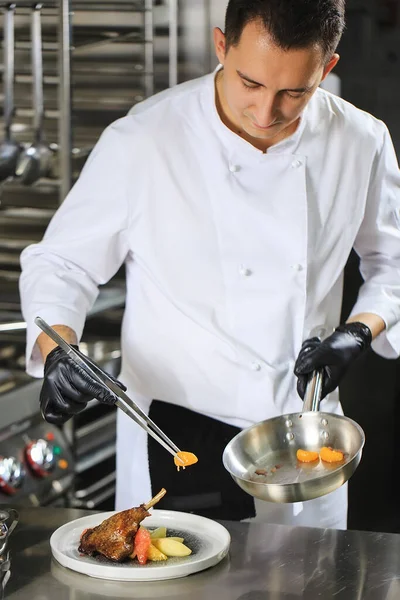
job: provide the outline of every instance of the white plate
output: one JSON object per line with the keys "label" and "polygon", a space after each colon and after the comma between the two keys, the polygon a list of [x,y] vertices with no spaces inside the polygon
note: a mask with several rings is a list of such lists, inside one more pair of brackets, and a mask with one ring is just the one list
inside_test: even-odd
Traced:
{"label": "white plate", "polygon": [[162,526],[167,527],[167,535],[184,537],[186,545],[191,548],[192,552],[191,556],[180,558],[170,558],[166,561],[158,562],[149,562],[145,565],[140,565],[135,561],[131,561],[121,564],[87,556],[82,556],[78,551],[80,537],[84,529],[98,525],[105,519],[117,513],[114,512],[99,513],[75,520],[60,527],[51,536],[50,543],[53,556],[61,565],[78,572],[97,578],[120,581],[145,581],[171,579],[186,576],[204,570],[217,564],[225,557],[229,550],[230,542],[230,535],[226,528],[214,521],[200,516],[182,512],[162,510],[153,510],[151,516],[146,518],[143,525],[151,529]]}

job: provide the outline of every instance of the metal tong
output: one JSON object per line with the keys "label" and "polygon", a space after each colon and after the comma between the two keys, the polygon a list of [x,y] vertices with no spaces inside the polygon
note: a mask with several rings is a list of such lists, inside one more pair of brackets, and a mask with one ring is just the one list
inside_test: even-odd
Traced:
{"label": "metal tong", "polygon": [[[168,437],[146,414],[115,382],[112,378],[108,375],[97,365],[92,361],[88,361],[85,356],[78,352],[69,344],[50,326],[40,317],[36,317],[35,320],[36,325],[67,353],[73,361],[87,372],[97,381],[101,384],[106,386],[117,398],[116,405],[136,423],[141,427],[171,454],[175,457],[180,450]],[[184,464],[184,462],[178,455],[177,460]]]}

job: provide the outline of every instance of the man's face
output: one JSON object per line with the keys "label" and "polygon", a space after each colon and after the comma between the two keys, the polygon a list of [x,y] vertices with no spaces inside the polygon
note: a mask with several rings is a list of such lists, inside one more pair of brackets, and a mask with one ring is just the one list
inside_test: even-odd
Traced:
{"label": "man's face", "polygon": [[296,122],[317,87],[335,65],[339,58],[336,54],[328,63],[324,62],[321,50],[317,47],[284,51],[273,44],[268,33],[260,23],[252,22],[244,28],[239,44],[225,52],[225,37],[221,30],[216,28],[214,34],[217,57],[224,68],[223,73],[221,106],[229,121],[236,127],[255,139],[274,142],[274,138],[284,137],[284,130]]}

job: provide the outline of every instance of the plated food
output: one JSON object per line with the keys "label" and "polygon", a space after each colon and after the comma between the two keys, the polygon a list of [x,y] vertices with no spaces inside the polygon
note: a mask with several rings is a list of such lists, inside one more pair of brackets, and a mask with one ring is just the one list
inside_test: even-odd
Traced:
{"label": "plated food", "polygon": [[166,494],[164,487],[153,499],[146,504],[116,513],[93,528],[87,528],[82,532],[78,550],[82,555],[101,556],[111,561],[121,563],[128,560],[137,560],[140,565],[145,565],[148,560],[156,562],[166,560],[170,557],[182,557],[191,555],[191,549],[184,544],[184,538],[178,537],[167,537],[167,527],[159,527],[152,531],[141,525],[142,521],[147,517],[151,516],[148,509],[155,505]]}
{"label": "plated food", "polygon": [[[189,556],[193,551],[184,543],[185,539],[182,537],[168,536],[168,532],[166,527],[160,527],[150,532],[145,529],[149,544],[147,552],[147,559],[145,558],[145,563],[148,560],[157,562],[167,560],[168,558]],[[138,556],[139,563],[143,564],[140,559]]]}
{"label": "plated food", "polygon": [[[230,535],[225,527],[213,520],[190,513],[160,509],[156,506],[149,510],[152,516],[146,516],[139,525],[136,534],[143,528],[150,532],[151,543],[165,555],[165,550],[171,555],[162,560],[154,560],[149,554],[145,565],[140,564],[138,558],[131,559],[129,555],[121,561],[111,560],[99,553],[85,554],[79,551],[83,534],[87,530],[93,530],[106,521],[115,525],[116,521],[109,520],[119,514],[115,511],[90,514],[61,525],[51,536],[50,543],[53,558],[64,567],[85,575],[110,581],[153,581],[168,580],[186,576],[214,566],[221,562],[229,551]],[[174,545],[174,551],[178,547],[170,542],[178,542],[180,551],[183,544],[192,552],[185,556],[172,556],[170,548],[166,550],[164,538],[166,536],[168,545]]]}

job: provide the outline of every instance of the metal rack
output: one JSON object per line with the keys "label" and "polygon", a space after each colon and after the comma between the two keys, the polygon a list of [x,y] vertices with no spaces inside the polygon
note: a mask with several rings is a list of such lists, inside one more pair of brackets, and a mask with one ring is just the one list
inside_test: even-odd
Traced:
{"label": "metal rack", "polygon": [[[60,179],[60,201],[62,202],[72,185],[72,172],[71,159],[73,150],[72,139],[72,119],[71,68],[72,52],[76,54],[83,49],[92,49],[101,45],[118,41],[133,39],[144,44],[144,68],[145,96],[149,98],[154,92],[154,37],[153,0],[136,1],[134,4],[125,2],[117,3],[101,2],[71,2],[71,0],[61,0],[59,20],[59,63],[60,67],[59,106],[60,113],[59,120],[59,145],[61,178]],[[110,10],[110,5],[114,11],[143,13],[143,35],[141,36],[134,32],[118,34],[115,37],[86,42],[73,46],[72,19],[76,11],[93,11]]]}
{"label": "metal rack", "polygon": [[[54,152],[55,159],[53,172],[27,187],[12,179],[0,184],[0,288],[0,342],[13,347],[13,355],[10,359],[20,369],[24,368],[24,324],[20,311],[18,290],[19,268],[19,254],[26,246],[40,240],[52,215],[69,191],[99,135],[108,124],[127,113],[134,104],[178,81],[178,0],[65,0],[51,1],[43,0],[42,5],[42,34],[45,129],[46,139]],[[66,424],[63,431],[76,451],[76,489],[71,492],[70,504],[93,507],[105,502],[112,502],[115,484],[115,410],[101,407],[94,401],[81,417]],[[15,105],[12,136],[24,145],[31,142],[33,110],[30,97],[33,81],[30,65],[31,38],[29,27],[33,1],[17,0],[15,15]],[[116,345],[109,353],[108,371],[118,375],[118,339],[124,300],[124,276],[122,270],[101,293],[94,312],[87,321],[83,338],[85,342],[95,340]],[[6,6],[6,2],[0,2],[0,16]],[[99,340],[100,329],[105,339]]]}
{"label": "metal rack", "polygon": [[[114,120],[125,115],[134,104],[178,81],[178,0],[58,0],[43,0],[42,5],[42,32],[45,136],[54,156],[51,172],[28,187],[22,186],[16,178],[0,183],[0,272],[9,272],[7,279],[19,279],[18,256],[25,246],[40,240],[53,212],[64,199],[103,129]],[[15,57],[13,138],[25,147],[33,139],[32,122],[33,113],[31,98],[33,79],[30,64],[31,36],[29,30],[29,21],[32,8],[32,1],[20,0],[16,3],[15,18]],[[7,6],[6,2],[0,2],[0,30],[2,25],[1,19]],[[0,55],[0,70],[4,62]]]}
{"label": "metal rack", "polygon": [[[45,126],[51,147],[55,153],[55,166],[49,180],[43,179],[34,184],[34,188],[46,188],[46,194],[52,188],[51,194],[58,197],[57,205],[64,199],[100,133],[110,122],[126,114],[131,106],[158,91],[178,82],[178,0],[134,0],[98,1],[61,0],[57,2],[44,0],[41,4],[44,23],[42,45],[44,56]],[[32,117],[32,109],[29,102],[31,78],[28,55],[31,45],[26,23],[33,3],[20,0],[16,7],[16,24],[15,49],[21,60],[16,60],[16,77],[17,99],[13,129],[15,137],[24,144],[29,143],[29,121]],[[20,206],[18,181],[12,180],[2,189],[5,205],[15,202]],[[163,72],[156,83],[154,65],[158,58],[158,73]],[[0,12],[4,11],[7,4],[0,2]],[[155,41],[160,46],[155,60]],[[166,63],[168,64],[168,77],[164,76]]]}

